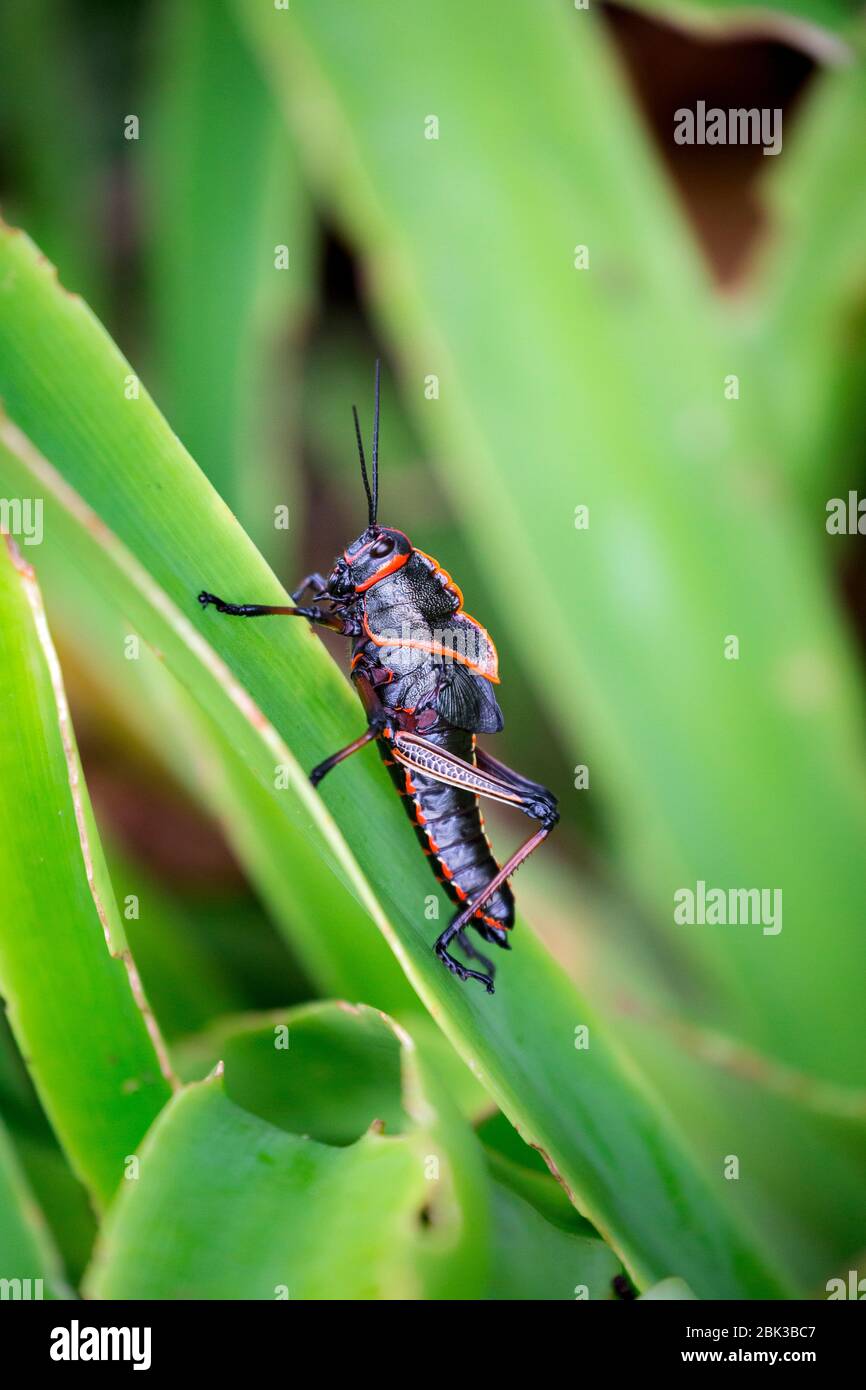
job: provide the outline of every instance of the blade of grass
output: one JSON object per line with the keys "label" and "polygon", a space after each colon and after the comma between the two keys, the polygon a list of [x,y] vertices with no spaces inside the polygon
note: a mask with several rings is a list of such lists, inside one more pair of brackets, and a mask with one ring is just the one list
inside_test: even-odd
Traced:
{"label": "blade of grass", "polygon": [[47,1113],[74,1169],[99,1203],[105,1204],[122,1176],[124,1162],[170,1094],[166,1058],[125,943],[83,781],[60,674],[32,570],[9,541],[0,548],[0,679],[2,683],[0,773],[4,794],[0,808],[0,875],[4,884],[5,910],[0,928],[0,987],[6,1000],[11,1026]]}

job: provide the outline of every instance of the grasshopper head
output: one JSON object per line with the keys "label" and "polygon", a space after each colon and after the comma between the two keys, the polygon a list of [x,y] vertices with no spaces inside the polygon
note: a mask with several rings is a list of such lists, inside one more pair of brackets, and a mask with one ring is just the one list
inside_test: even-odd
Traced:
{"label": "grasshopper head", "polygon": [[411,543],[405,533],[396,529],[384,527],[375,523],[370,525],[346,549],[335,565],[327,582],[328,592],[335,597],[346,597],[351,594],[362,593],[406,564],[412,552]]}

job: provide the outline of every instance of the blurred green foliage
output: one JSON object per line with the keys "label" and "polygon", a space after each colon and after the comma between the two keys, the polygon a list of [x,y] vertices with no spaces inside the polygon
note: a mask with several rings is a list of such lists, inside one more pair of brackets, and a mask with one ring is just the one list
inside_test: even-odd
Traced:
{"label": "blurred green foliage", "polygon": [[[306,1297],[606,1298],[624,1267],[646,1297],[781,1296],[811,1292],[866,1245],[863,846],[866,829],[862,657],[838,575],[863,560],[824,528],[826,499],[862,484],[866,182],[862,22],[842,3],[643,3],[635,8],[717,35],[754,23],[819,58],[779,157],[759,171],[766,232],[736,294],[721,294],[623,71],[610,19],[551,0],[520,6],[293,0],[290,10],[229,0],[118,6],[39,0],[0,19],[0,176],[6,221],[24,228],[58,269],[59,284],[17,232],[0,240],[0,493],[45,500],[45,542],[23,550],[42,588],[97,809],[94,821],[63,716],[62,687],[32,605],[34,582],[0,554],[4,814],[0,850],[9,907],[0,935],[0,985],[11,1024],[0,1045],[0,1273],[110,1297]],[[304,771],[360,729],[361,707],[309,632],[219,623],[193,602],[201,586],[264,602],[305,571],[324,569],[364,515],[348,406],[368,420],[372,360],[384,354],[382,514],[448,567],[500,648],[506,730],[496,751],[557,791],[564,821],[516,886],[543,943],[520,921],[492,1001],[448,978],[431,956],[433,882],[370,749],[311,794]],[[696,885],[781,889],[784,927],[677,925],[673,893]],[[190,825],[227,882],[193,883],[194,844],[177,846],[170,872],[152,851],[161,818],[170,839]],[[116,811],[143,806],[131,834]],[[159,1070],[164,1046],[181,1084]],[[516,832],[494,816],[496,844]]]}

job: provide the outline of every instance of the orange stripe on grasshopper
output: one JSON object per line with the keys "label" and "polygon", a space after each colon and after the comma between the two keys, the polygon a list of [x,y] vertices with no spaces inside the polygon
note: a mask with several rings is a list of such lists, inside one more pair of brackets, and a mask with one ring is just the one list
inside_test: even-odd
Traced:
{"label": "orange stripe on grasshopper", "polygon": [[433,654],[444,655],[482,676],[492,683],[500,683],[498,672],[498,654],[494,644],[488,633],[477,620],[462,611],[451,616],[468,622],[481,633],[487,643],[492,654],[492,666],[483,665],[470,660],[450,646],[446,646],[428,639],[409,638],[397,640],[381,637],[370,629],[366,610],[363,617],[363,626],[366,636],[378,647],[388,646],[423,651]]}
{"label": "orange stripe on grasshopper", "polygon": [[405,566],[409,559],[411,554],[402,554],[398,552],[387,561],[367,580],[361,584],[355,586],[355,592],[360,594],[365,592],[381,581]]}

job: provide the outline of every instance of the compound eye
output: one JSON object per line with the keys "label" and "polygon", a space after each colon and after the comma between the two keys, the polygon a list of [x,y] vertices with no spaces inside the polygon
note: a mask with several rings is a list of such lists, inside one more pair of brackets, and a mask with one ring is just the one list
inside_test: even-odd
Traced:
{"label": "compound eye", "polygon": [[393,551],[395,543],[393,538],[386,536],[377,541],[371,548],[370,553],[371,557],[375,559],[380,559],[385,557]]}

